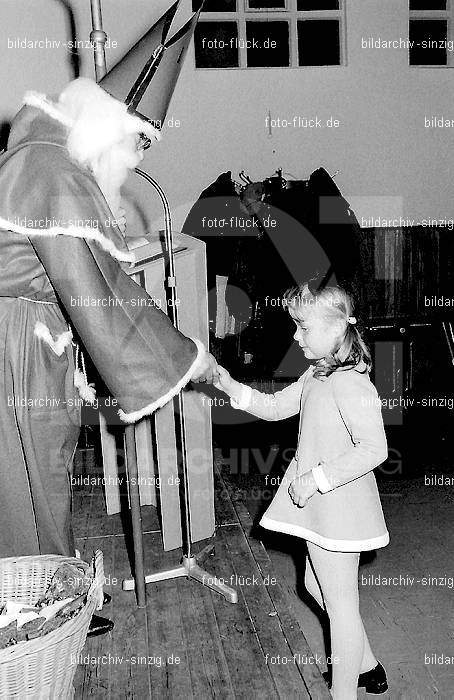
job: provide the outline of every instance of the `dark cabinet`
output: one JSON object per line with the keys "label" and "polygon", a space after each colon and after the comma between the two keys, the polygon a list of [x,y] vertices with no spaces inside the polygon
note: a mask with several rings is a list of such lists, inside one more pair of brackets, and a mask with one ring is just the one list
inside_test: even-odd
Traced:
{"label": "dark cabinet", "polygon": [[384,465],[381,472],[395,475],[400,472],[408,475],[424,468],[430,462],[447,456],[454,415],[454,370],[450,348],[450,329],[454,320],[453,265],[453,234],[448,229],[417,228],[364,230],[361,245],[362,275],[363,280],[360,303],[374,361],[372,377],[382,401],[383,416],[390,447],[390,460],[394,466]]}

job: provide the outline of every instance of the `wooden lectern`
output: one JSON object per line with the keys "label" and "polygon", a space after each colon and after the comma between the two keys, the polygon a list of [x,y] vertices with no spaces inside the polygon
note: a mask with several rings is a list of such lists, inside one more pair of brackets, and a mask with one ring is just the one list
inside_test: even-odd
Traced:
{"label": "wooden lectern", "polygon": [[[135,436],[141,505],[160,505],[164,550],[171,550],[182,546],[174,415],[172,401],[157,411],[152,417],[141,420],[135,427]],[[212,440],[211,429],[211,407],[202,385],[191,386],[182,392],[185,417],[189,499],[191,518],[191,541],[195,542],[212,537],[215,529]],[[178,297],[177,299],[180,329],[186,336],[199,338],[208,349],[209,339],[205,243],[184,234],[174,233],[173,238]],[[163,311],[168,312],[164,285],[164,258],[162,244],[155,236],[145,236],[139,239],[128,239],[128,245],[135,256],[135,265],[125,271],[147,291]],[[120,512],[120,496],[117,479],[118,475],[117,452],[114,436],[109,433],[105,417],[100,414],[100,428],[104,470],[107,514]]]}

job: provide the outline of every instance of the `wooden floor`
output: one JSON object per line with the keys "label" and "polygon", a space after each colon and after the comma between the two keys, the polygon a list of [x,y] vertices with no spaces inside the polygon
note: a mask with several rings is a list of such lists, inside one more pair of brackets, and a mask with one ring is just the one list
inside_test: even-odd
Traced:
{"label": "wooden floor", "polygon": [[[101,488],[94,486],[75,487],[74,520],[76,543],[84,560],[89,561],[94,548],[103,550],[107,584],[105,590],[112,595],[112,602],[100,613],[115,620],[113,633],[87,640],[75,676],[76,698],[198,698],[273,698],[325,699],[330,697],[305,637],[292,611],[285,589],[281,585],[267,553],[259,540],[251,537],[252,521],[242,501],[235,498],[232,488],[217,475],[215,504],[217,520],[214,555],[208,556],[203,563],[203,567],[237,589],[239,599],[237,604],[227,603],[224,598],[198,583],[184,578],[165,581],[147,585],[147,609],[137,609],[134,593],[122,591],[121,580],[132,576],[121,515],[107,516]],[[152,572],[178,565],[181,553],[178,549],[164,554],[155,509],[145,506],[142,510],[147,572]],[[98,478],[103,475],[93,462],[92,451],[78,452],[75,473]],[[195,551],[201,549],[207,542],[195,545]]]}

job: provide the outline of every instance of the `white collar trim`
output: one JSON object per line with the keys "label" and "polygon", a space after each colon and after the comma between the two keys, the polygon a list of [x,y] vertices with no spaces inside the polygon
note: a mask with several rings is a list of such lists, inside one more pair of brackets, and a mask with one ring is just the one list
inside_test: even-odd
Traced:
{"label": "white collar trim", "polygon": [[45,94],[32,91],[30,91],[25,94],[22,104],[35,107],[41,110],[51,117],[69,128],[70,128],[74,125],[74,121],[60,110],[57,105],[49,100]]}

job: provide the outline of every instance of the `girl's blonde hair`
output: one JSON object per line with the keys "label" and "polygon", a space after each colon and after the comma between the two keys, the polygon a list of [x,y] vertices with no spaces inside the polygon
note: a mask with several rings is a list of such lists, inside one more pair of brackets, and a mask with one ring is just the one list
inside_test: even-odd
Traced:
{"label": "girl's blonde hair", "polygon": [[345,322],[345,329],[339,345],[334,351],[321,362],[317,366],[314,376],[319,377],[326,377],[334,372],[355,368],[362,363],[366,366],[363,372],[369,372],[372,366],[371,354],[357,326],[357,319],[353,317],[354,303],[351,295],[342,288],[337,286],[330,286],[319,289],[312,286],[310,281],[288,289],[284,296],[285,304],[298,313],[298,307],[307,306],[318,311],[328,321],[340,321]]}

